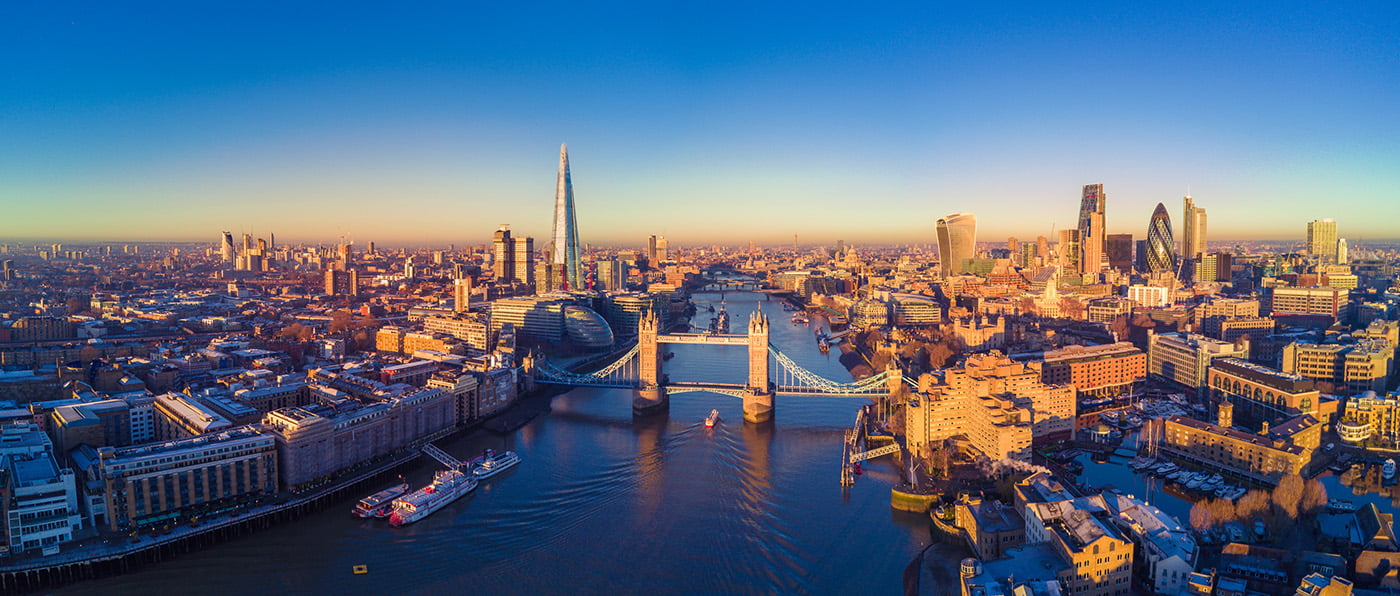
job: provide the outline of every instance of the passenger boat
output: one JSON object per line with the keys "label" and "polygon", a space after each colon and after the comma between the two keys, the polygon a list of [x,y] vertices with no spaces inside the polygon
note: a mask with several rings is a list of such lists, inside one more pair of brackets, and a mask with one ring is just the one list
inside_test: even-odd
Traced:
{"label": "passenger boat", "polygon": [[409,491],[411,487],[406,483],[402,483],[364,498],[359,501],[352,513],[361,518],[386,517],[389,513],[395,500]]}
{"label": "passenger boat", "polygon": [[435,473],[432,483],[394,501],[393,511],[388,518],[391,526],[403,526],[418,521],[467,494],[477,486],[477,480],[456,470],[442,470]]}
{"label": "passenger boat", "polygon": [[499,454],[491,450],[487,450],[483,460],[472,468],[472,474],[478,480],[484,480],[507,470],[520,463],[521,459],[515,451],[507,451]]}
{"label": "passenger boat", "polygon": [[705,421],[706,428],[713,428],[717,422],[719,418],[719,411],[716,409],[712,409]]}

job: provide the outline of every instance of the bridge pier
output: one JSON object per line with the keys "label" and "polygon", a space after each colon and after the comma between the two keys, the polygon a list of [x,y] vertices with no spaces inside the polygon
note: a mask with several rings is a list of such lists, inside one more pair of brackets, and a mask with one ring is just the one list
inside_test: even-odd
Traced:
{"label": "bridge pier", "polygon": [[775,392],[771,391],[759,391],[747,388],[743,393],[743,405],[744,419],[751,423],[762,423],[771,421],[773,417]]}
{"label": "bridge pier", "polygon": [[634,391],[633,406],[634,416],[648,416],[668,411],[669,399],[665,388],[657,385],[648,385]]}

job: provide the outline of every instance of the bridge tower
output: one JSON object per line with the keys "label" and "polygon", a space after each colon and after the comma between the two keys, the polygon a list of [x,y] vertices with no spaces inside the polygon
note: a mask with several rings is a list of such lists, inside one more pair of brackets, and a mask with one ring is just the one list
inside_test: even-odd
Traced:
{"label": "bridge tower", "polygon": [[759,310],[751,315],[748,328],[749,377],[748,383],[743,395],[745,421],[758,423],[771,420],[773,415],[774,401],[774,393],[770,379],[769,356],[769,319]]}
{"label": "bridge tower", "polygon": [[635,392],[633,403],[635,415],[644,415],[664,411],[668,403],[666,391],[662,383],[661,360],[659,353],[659,322],[654,312],[647,310],[639,320],[638,330],[639,385]]}

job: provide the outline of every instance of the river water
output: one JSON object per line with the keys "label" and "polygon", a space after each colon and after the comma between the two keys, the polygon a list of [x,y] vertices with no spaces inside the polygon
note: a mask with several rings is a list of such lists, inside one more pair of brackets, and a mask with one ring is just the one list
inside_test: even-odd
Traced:
{"label": "river water", "polygon": [[[468,592],[480,594],[559,593],[845,593],[900,594],[902,570],[929,540],[927,517],[890,509],[890,489],[899,476],[889,457],[871,461],[855,485],[844,489],[838,483],[843,434],[865,399],[779,396],[772,424],[746,424],[739,399],[711,393],[684,393],[672,398],[668,414],[633,420],[630,391],[581,387],[555,397],[551,411],[506,437],[482,430],[438,445],[465,460],[486,448],[517,450],[524,460],[520,467],[485,482],[474,493],[405,529],[351,517],[353,499],[297,521],[144,568],[134,573],[63,588],[62,594],[265,593],[411,594]],[[760,307],[771,319],[771,343],[806,368],[832,380],[851,380],[836,356],[818,352],[811,327],[794,325],[779,304],[758,293],[726,293],[734,333],[744,333],[749,313]],[[747,355],[742,347],[676,345],[664,371],[675,381],[745,382]],[[720,294],[696,294],[696,325],[709,324],[708,305],[719,307]],[[426,484],[436,464],[425,457],[405,474],[413,485]],[[710,409],[721,411],[721,422],[711,430],[703,427]],[[354,565],[367,565],[368,574],[353,575]]]}

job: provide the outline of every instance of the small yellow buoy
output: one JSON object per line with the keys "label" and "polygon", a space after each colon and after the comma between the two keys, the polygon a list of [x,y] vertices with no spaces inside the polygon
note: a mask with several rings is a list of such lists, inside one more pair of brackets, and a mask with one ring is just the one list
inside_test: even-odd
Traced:
{"label": "small yellow buoy", "polygon": [[362,565],[354,565],[352,568],[353,574],[357,575],[366,574],[368,573],[367,565],[360,564]]}

